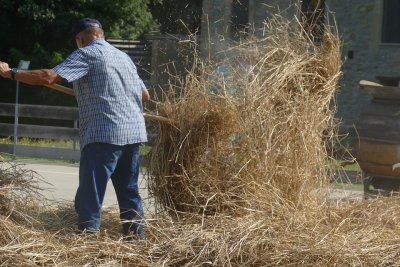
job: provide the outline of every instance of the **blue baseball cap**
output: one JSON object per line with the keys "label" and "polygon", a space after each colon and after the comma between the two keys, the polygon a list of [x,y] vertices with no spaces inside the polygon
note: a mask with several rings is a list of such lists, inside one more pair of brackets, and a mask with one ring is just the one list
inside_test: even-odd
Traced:
{"label": "blue baseball cap", "polygon": [[102,27],[101,23],[97,20],[92,18],[85,18],[81,19],[76,22],[75,23],[72,28],[72,37],[75,38],[78,33],[89,28],[102,28]]}

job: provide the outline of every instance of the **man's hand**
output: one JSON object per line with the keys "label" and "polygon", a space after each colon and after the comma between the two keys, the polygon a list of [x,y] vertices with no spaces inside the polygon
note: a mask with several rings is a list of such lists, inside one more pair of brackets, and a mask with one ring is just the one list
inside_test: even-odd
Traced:
{"label": "man's hand", "polygon": [[0,76],[2,76],[4,78],[11,78],[11,75],[10,70],[11,70],[8,64],[9,63],[3,62],[0,61]]}
{"label": "man's hand", "polygon": [[150,95],[147,89],[145,88],[143,88],[142,93],[142,102],[144,102],[144,103],[150,100]]}

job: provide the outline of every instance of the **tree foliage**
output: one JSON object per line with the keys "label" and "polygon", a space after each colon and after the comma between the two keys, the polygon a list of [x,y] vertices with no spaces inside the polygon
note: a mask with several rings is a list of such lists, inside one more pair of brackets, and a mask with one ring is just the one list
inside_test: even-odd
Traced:
{"label": "tree foliage", "polygon": [[[24,59],[31,61],[31,68],[50,68],[61,61],[76,47],[71,35],[71,26],[78,19],[85,17],[93,17],[98,19],[102,24],[107,37],[126,38],[133,39],[154,28],[155,23],[148,7],[150,0],[34,0],[0,0],[0,44],[0,61],[6,61],[12,66],[16,66],[19,60]],[[4,93],[0,94],[0,102],[9,102],[13,101],[10,86],[10,82],[0,80],[0,87]]]}

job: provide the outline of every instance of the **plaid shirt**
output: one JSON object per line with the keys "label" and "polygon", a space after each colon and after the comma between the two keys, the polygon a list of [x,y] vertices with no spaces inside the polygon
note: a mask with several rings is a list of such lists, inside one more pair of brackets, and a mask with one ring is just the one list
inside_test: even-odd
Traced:
{"label": "plaid shirt", "polygon": [[85,47],[74,51],[65,61],[53,68],[54,71],[69,82],[73,82],[73,85],[79,109],[80,145],[82,150],[88,143],[98,142],[122,145],[145,142],[147,141],[145,123],[143,115],[142,96],[142,92],[144,85],[137,73],[136,67],[127,54],[122,52],[111,45],[103,39],[96,39],[91,42]]}

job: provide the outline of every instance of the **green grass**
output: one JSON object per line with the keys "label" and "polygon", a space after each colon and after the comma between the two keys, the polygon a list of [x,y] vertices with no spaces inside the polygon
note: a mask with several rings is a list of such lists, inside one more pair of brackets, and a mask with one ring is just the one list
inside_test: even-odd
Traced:
{"label": "green grass", "polygon": [[[18,139],[18,145],[30,146],[47,147],[55,148],[72,149],[74,148],[74,142],[69,140],[57,140],[45,139],[27,138],[23,137]],[[59,163],[76,163],[75,161],[65,160],[61,160],[37,158],[18,156],[17,157],[18,160],[33,160],[50,162]],[[151,146],[145,145],[140,146],[140,152],[141,156],[145,156],[149,154],[151,150]],[[0,139],[0,144],[13,144],[13,137],[4,137]],[[13,155],[1,154],[3,158],[8,160],[13,159]],[[79,142],[76,142],[76,149],[79,149]]]}
{"label": "green grass", "polygon": [[[32,157],[18,156],[15,159],[18,161],[25,162],[50,163],[69,164],[75,164],[79,162],[80,161],[68,160],[55,159],[41,158],[36,157],[34,158]],[[12,160],[14,159],[13,155],[5,154],[1,154],[0,152],[0,155],[3,159],[8,160]]]}
{"label": "green grass", "polygon": [[140,154],[141,156],[145,156],[149,154],[151,150],[152,147],[147,145],[142,145],[140,148]]}
{"label": "green grass", "polygon": [[332,168],[336,170],[351,171],[357,172],[361,172],[361,169],[358,163],[356,161],[356,163],[344,166],[341,166],[341,164],[345,161],[336,159],[334,160],[329,160],[326,162],[326,166],[330,168]]}
{"label": "green grass", "polygon": [[[47,147],[58,148],[62,148],[73,149],[74,145],[74,142],[70,140],[58,140],[44,139],[30,138],[22,137],[17,139],[19,140],[17,141],[18,145],[31,146]],[[11,137],[8,137],[4,138],[0,138],[0,144],[13,144],[13,138]],[[79,148],[79,142],[75,142],[75,145],[78,150]]]}
{"label": "green grass", "polygon": [[339,189],[343,189],[354,190],[363,191],[364,187],[365,186],[361,183],[347,183],[337,182],[333,184],[334,188]]}

